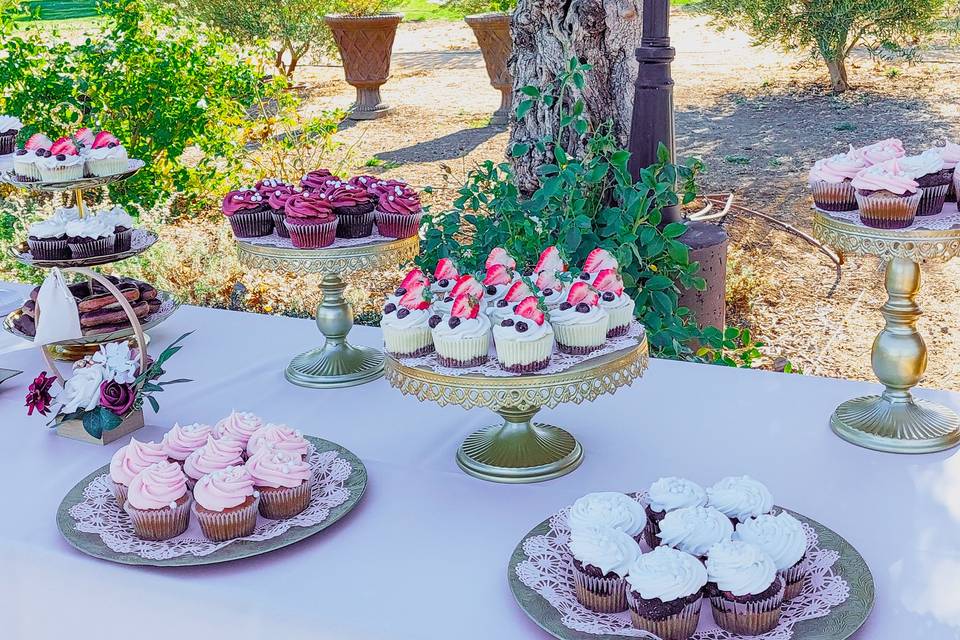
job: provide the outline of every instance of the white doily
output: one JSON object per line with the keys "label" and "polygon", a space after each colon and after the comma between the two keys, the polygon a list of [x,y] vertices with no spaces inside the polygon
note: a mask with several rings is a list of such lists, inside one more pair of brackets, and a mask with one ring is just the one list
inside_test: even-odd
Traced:
{"label": "white doily", "polygon": [[[945,203],[942,213],[930,216],[916,216],[914,223],[910,226],[896,231],[929,230],[947,230],[960,228],[960,212],[958,212],[956,203]],[[837,212],[818,210],[824,214],[837,219],[860,224],[859,211]]]}
{"label": "white doily", "polygon": [[[82,532],[97,534],[106,546],[117,553],[133,553],[145,559],[162,560],[189,554],[195,556],[206,556],[236,541],[212,542],[204,536],[193,516],[186,532],[176,538],[158,542],[141,540],[135,536],[129,517],[118,505],[113,495],[108,473],[94,479],[83,491],[83,501],[70,508],[68,513],[76,520],[75,529]],[[343,485],[352,473],[352,465],[333,451],[319,453],[312,449],[309,458],[314,477],[310,506],[305,511],[290,519],[275,521],[258,516],[254,534],[237,540],[262,541],[279,536],[291,528],[311,526],[322,523],[329,515],[331,509],[346,502],[351,493]]]}
{"label": "white doily", "polygon": [[[601,349],[584,355],[573,355],[564,353],[555,348],[549,365],[544,369],[527,375],[545,375],[561,373],[587,360],[635,346],[641,340],[645,330],[642,324],[633,321],[626,335],[609,339]],[[437,373],[450,376],[473,375],[482,375],[490,377],[512,377],[520,375],[503,369],[496,359],[496,352],[492,339],[489,354],[491,360],[480,366],[465,368],[454,368],[442,366],[438,361],[436,353],[413,358],[400,358],[404,365],[427,368]]]}
{"label": "white doily", "polygon": [[[380,235],[374,228],[373,235],[361,238],[336,238],[333,244],[321,249],[332,249],[361,246],[373,244],[385,243],[397,241],[397,238],[388,237]],[[250,244],[257,245],[270,246],[288,249],[300,249],[295,247],[290,239],[281,237],[274,232],[270,235],[266,236],[249,238],[238,238],[239,241]]]}
{"label": "white doily", "polygon": [[[539,594],[562,615],[562,624],[572,630],[599,635],[608,634],[629,637],[656,638],[653,634],[632,628],[629,613],[607,614],[595,613],[582,606],[576,599],[568,550],[569,532],[567,521],[568,508],[551,517],[549,533],[531,537],[524,541],[523,548],[526,559],[517,564],[516,573],[521,582]],[[779,625],[773,631],[758,637],[767,640],[787,640],[792,637],[794,625],[800,621],[822,617],[828,614],[830,609],[843,603],[849,597],[849,584],[831,569],[840,556],[836,550],[820,548],[817,533],[804,522],[804,529],[808,539],[806,560],[809,577],[800,595],[784,605]],[[692,640],[729,640],[740,637],[721,629],[714,624],[708,603],[705,598],[699,627]],[[643,501],[643,493],[637,499]]]}

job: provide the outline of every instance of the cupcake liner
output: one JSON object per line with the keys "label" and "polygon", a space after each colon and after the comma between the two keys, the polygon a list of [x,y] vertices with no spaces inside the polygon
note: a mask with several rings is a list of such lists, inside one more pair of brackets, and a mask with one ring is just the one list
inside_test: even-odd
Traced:
{"label": "cupcake liner", "polygon": [[126,230],[115,233],[115,241],[114,252],[119,253],[131,250],[133,230],[131,229],[126,229]]}
{"label": "cupcake liner", "polygon": [[260,500],[260,496],[255,496],[251,503],[241,508],[219,512],[202,509],[194,502],[192,512],[199,524],[204,535],[209,539],[215,542],[222,542],[245,536],[251,535],[255,528]]}
{"label": "cupcake liner", "polygon": [[[554,333],[546,332],[542,337],[533,341],[526,341],[504,338],[500,338],[498,333],[494,333],[494,337],[498,361],[502,368],[509,371],[519,371],[523,372],[543,369],[549,364],[554,346]],[[523,334],[515,333],[518,338]]]}
{"label": "cupcake liner", "polygon": [[594,612],[603,613],[617,613],[627,610],[627,581],[622,578],[609,578],[592,576],[577,568],[575,563],[571,563],[576,597],[579,603]]}
{"label": "cupcake liner", "polygon": [[51,168],[40,168],[41,179],[46,182],[61,182],[80,179],[84,177],[84,168],[82,163],[70,166],[64,165]]}
{"label": "cupcake liner", "polygon": [[285,213],[281,210],[274,210],[271,214],[274,225],[274,228],[279,237],[290,238],[290,234],[287,228],[285,218],[286,220]]}
{"label": "cupcake liner", "polygon": [[34,259],[45,260],[50,260],[67,259],[71,257],[71,252],[66,239],[38,239],[36,240],[28,238],[28,244],[31,255]]}
{"label": "cupcake liner", "polygon": [[0,134],[0,155],[6,155],[14,153],[15,149],[15,142],[18,132],[19,131],[11,131]]}
{"label": "cupcake liner", "polygon": [[229,217],[230,223],[235,237],[240,238],[260,237],[270,235],[273,230],[273,219],[269,210],[264,210],[249,212],[238,212]]}
{"label": "cupcake liner", "polygon": [[702,601],[702,597],[684,607],[680,612],[659,620],[645,617],[636,610],[636,601],[632,592],[628,590],[627,599],[631,620],[634,628],[652,633],[662,640],[686,640],[694,634],[699,623]]}
{"label": "cupcake liner", "polygon": [[921,216],[937,215],[942,212],[946,198],[947,193],[950,185],[946,184],[930,187],[920,187],[921,197],[917,210],[916,215]]}
{"label": "cupcake liner", "polygon": [[606,308],[609,318],[607,337],[609,338],[621,336],[626,334],[633,319],[635,305],[635,301],[629,298],[629,304],[614,308]]}
{"label": "cupcake liner", "polygon": [[832,183],[824,181],[817,181],[809,183],[815,204],[820,210],[837,212],[852,211],[857,209],[856,191],[848,179],[840,183]]}
{"label": "cupcake liner", "polygon": [[434,344],[431,329],[427,326],[400,329],[389,326],[383,326],[382,329],[386,350],[393,355],[399,357],[416,357],[433,351]]}
{"label": "cupcake liner", "polygon": [[770,631],[775,628],[779,622],[785,591],[784,581],[778,577],[779,588],[776,594],[768,598],[754,602],[741,603],[726,599],[722,596],[715,596],[710,598],[714,619],[717,625],[729,632],[741,635],[759,635]]}
{"label": "cupcake liner", "polygon": [[294,516],[302,512],[310,505],[312,477],[296,487],[291,488],[283,487],[278,488],[266,487],[257,487],[260,493],[259,512],[263,517],[274,520],[286,519]]}
{"label": "cupcake liner", "polygon": [[867,226],[875,228],[896,229],[909,227],[914,222],[916,213],[922,195],[919,190],[916,194],[908,197],[898,197],[871,195],[866,197],[857,192],[856,196],[859,207],[859,216],[862,223]]}
{"label": "cupcake liner", "polygon": [[336,237],[343,238],[362,238],[372,235],[375,215],[372,209],[368,212],[364,213],[337,213],[337,218],[339,223],[336,229]]}
{"label": "cupcake liner", "polygon": [[785,587],[784,600],[790,600],[798,596],[802,591],[807,576],[807,572],[804,560],[802,559],[798,563],[779,573],[785,583]]}
{"label": "cupcake liner", "polygon": [[37,181],[41,180],[41,174],[39,169],[34,161],[23,161],[19,160],[15,157],[13,164],[14,170],[17,180],[22,182]]}
{"label": "cupcake liner", "polygon": [[339,218],[327,223],[311,224],[296,224],[287,219],[286,226],[293,245],[298,248],[309,249],[326,247],[334,243],[337,229],[340,222]]}
{"label": "cupcake liner", "polygon": [[554,324],[553,327],[556,337],[558,348],[565,353],[578,354],[586,354],[602,347],[606,341],[608,325],[608,321],[605,316],[599,321],[589,324]]}
{"label": "cupcake liner", "polygon": [[111,480],[111,484],[112,492],[120,508],[122,509],[126,501],[128,490],[127,486]]}
{"label": "cupcake liner", "polygon": [[473,363],[481,364],[487,361],[490,342],[490,331],[479,337],[467,338],[456,336],[433,336],[434,342],[438,356],[445,361],[451,363],[444,366],[460,367],[477,366]]}
{"label": "cupcake liner", "polygon": [[485,364],[489,361],[489,356],[486,354],[474,357],[468,360],[460,360],[439,355],[437,357],[437,362],[442,366],[450,368],[469,368],[479,366]]}
{"label": "cupcake liner", "polygon": [[[651,550],[659,546],[661,542],[658,536],[660,532],[660,522],[667,512],[660,514],[647,509],[647,519],[645,527],[642,533],[644,541]],[[658,515],[651,517],[651,513]]]}
{"label": "cupcake liner", "polygon": [[951,169],[950,172],[951,179],[948,187],[948,191],[945,199],[947,203],[948,202],[957,202],[957,194],[956,183],[957,177],[955,169]]}
{"label": "cupcake liner", "polygon": [[144,540],[161,541],[176,537],[184,532],[188,528],[192,499],[189,495],[182,503],[178,501],[174,508],[167,507],[160,509],[136,509],[126,502],[123,509],[131,517],[136,536]]}
{"label": "cupcake liner", "polygon": [[106,237],[87,241],[77,242],[68,241],[69,248],[74,258],[86,258],[107,255],[114,253],[115,241],[115,236],[111,235]]}
{"label": "cupcake liner", "polygon": [[98,177],[103,177],[115,175],[125,172],[129,166],[129,162],[127,158],[117,159],[112,158],[95,160],[87,158],[86,163],[86,168],[90,175]]}
{"label": "cupcake liner", "polygon": [[384,212],[377,210],[375,214],[376,224],[380,234],[387,237],[398,238],[406,238],[414,236],[418,234],[422,218],[422,213],[410,214],[400,214]]}

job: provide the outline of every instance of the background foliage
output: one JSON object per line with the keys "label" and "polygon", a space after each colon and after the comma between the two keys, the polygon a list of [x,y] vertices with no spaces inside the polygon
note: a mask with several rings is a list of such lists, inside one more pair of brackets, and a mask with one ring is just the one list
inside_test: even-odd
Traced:
{"label": "background foliage", "polygon": [[444,7],[450,8],[461,12],[467,15],[491,12],[512,12],[516,7],[516,0],[447,0],[443,4]]}

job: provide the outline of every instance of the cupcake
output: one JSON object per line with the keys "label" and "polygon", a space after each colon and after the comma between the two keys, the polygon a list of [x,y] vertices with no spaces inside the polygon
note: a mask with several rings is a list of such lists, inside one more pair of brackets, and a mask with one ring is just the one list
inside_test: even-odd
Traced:
{"label": "cupcake", "polygon": [[232,411],[230,415],[217,422],[213,429],[214,435],[217,439],[231,438],[240,442],[244,448],[253,435],[265,425],[261,419],[253,413]]}
{"label": "cupcake", "polygon": [[632,624],[636,628],[653,634],[662,640],[686,640],[694,634],[699,622],[703,590],[707,582],[707,573],[703,563],[689,554],[667,547],[660,547],[649,553],[640,555],[629,568],[626,580],[628,585],[627,602]]}
{"label": "cupcake", "polygon": [[490,343],[491,323],[487,315],[481,312],[481,302],[474,296],[467,294],[459,294],[452,304],[450,315],[432,329],[432,336],[440,364],[447,367],[461,368],[477,366],[487,362]]}
{"label": "cupcake", "polygon": [[169,461],[176,462],[183,465],[189,455],[206,444],[213,431],[213,427],[205,424],[195,423],[183,426],[176,424],[164,435],[161,441],[161,445]]}
{"label": "cupcake", "polygon": [[659,479],[651,485],[648,491],[648,502],[646,506],[647,523],[644,533],[644,540],[651,549],[659,545],[660,523],[667,513],[685,507],[704,507],[707,503],[707,495],[705,490],[697,484],[689,480],[675,477],[667,477]]}
{"label": "cupcake", "polygon": [[222,542],[250,535],[254,532],[260,500],[260,493],[254,489],[254,481],[244,465],[235,465],[203,476],[196,484],[193,490],[194,501],[192,511],[206,537],[215,542]]}
{"label": "cupcake", "polygon": [[287,202],[292,196],[302,192],[301,190],[287,185],[278,186],[266,195],[268,204],[270,208],[275,230],[280,237],[289,238],[290,234],[286,226],[286,220],[285,207]]}
{"label": "cupcake", "polygon": [[532,296],[539,300],[535,292],[522,280],[512,284],[504,297],[496,302],[486,307],[486,312],[490,316],[492,324],[496,327],[504,320],[515,315],[516,306],[525,299]]}
{"label": "cupcake", "polygon": [[646,515],[643,505],[626,494],[615,492],[596,492],[580,497],[570,508],[567,519],[571,532],[597,527],[615,529],[628,535],[638,543],[641,539],[646,523]]}
{"label": "cupcake", "polygon": [[571,354],[588,354],[600,348],[605,344],[609,327],[609,314],[599,304],[600,295],[586,282],[578,281],[571,286],[566,301],[561,304],[556,311],[551,312],[551,319],[560,351]]}
{"label": "cupcake", "polygon": [[414,236],[418,233],[423,213],[420,198],[417,192],[408,185],[398,182],[388,182],[374,187],[373,191],[377,198],[375,217],[378,230],[381,235],[393,238],[405,238]]}
{"label": "cupcake", "polygon": [[186,479],[180,465],[167,461],[162,461],[148,467],[136,475],[131,482],[123,510],[130,516],[136,536],[144,540],[161,541],[176,537],[186,531],[189,524],[191,498]]}
{"label": "cupcake", "polygon": [[115,240],[114,251],[118,253],[129,251],[131,248],[134,224],[133,219],[122,206],[115,206],[111,209],[107,210],[102,210],[95,215],[101,219],[113,226]]}
{"label": "cupcake", "polygon": [[84,177],[84,158],[80,156],[76,147],[69,138],[60,138],[50,146],[50,155],[45,155],[37,160],[37,166],[40,172],[41,178],[44,182],[66,182],[80,179]]}
{"label": "cupcake", "polygon": [[61,218],[55,216],[43,221],[31,224],[28,228],[28,244],[32,258],[40,260],[51,260],[68,259],[71,255],[66,233],[66,221]]}
{"label": "cupcake", "polygon": [[49,138],[41,134],[35,134],[28,139],[23,148],[16,150],[13,160],[13,168],[18,181],[29,182],[38,181],[42,179],[38,161],[46,156],[53,143]]}
{"label": "cupcake", "polygon": [[920,216],[935,215],[942,212],[947,193],[953,180],[953,170],[947,169],[940,151],[933,148],[918,155],[901,158],[897,162],[906,174],[915,180],[921,192],[921,197],[917,210],[916,215]]}
{"label": "cupcake", "polygon": [[131,437],[130,442],[116,451],[110,461],[110,477],[114,495],[121,509],[126,499],[129,487],[133,479],[137,474],[155,463],[167,461],[168,457],[161,444],[151,442],[143,443]]}
{"label": "cupcake", "polygon": [[514,273],[503,265],[497,264],[493,264],[487,270],[486,275],[483,281],[484,289],[484,300],[488,306],[493,305],[503,299],[514,283]]}
{"label": "cupcake", "polygon": [[338,218],[334,215],[329,203],[326,199],[311,192],[306,192],[299,194],[294,194],[286,201],[284,210],[286,227],[290,235],[290,239],[295,247],[306,249],[315,249],[329,246],[334,243],[338,226]]}
{"label": "cupcake", "polygon": [[188,455],[182,466],[188,480],[188,484],[193,487],[198,480],[207,474],[224,469],[230,466],[243,464],[243,454],[246,444],[230,438],[216,438],[209,436],[205,444]]}
{"label": "cupcake", "polygon": [[554,331],[546,319],[546,307],[536,296],[529,296],[516,305],[514,314],[505,318],[492,328],[499,364],[504,370],[520,374],[536,372],[546,368],[550,362],[554,346]]}
{"label": "cupcake", "polygon": [[706,566],[708,577],[707,592],[710,598],[714,620],[719,627],[734,634],[753,636],[769,632],[778,626],[785,589],[783,579],[778,576],[772,559],[758,547],[742,541],[726,541],[713,546],[709,551]]}
{"label": "cupcake", "polygon": [[779,574],[785,582],[785,600],[790,600],[800,595],[805,580],[808,574],[805,564],[807,540],[803,527],[799,520],[784,511],[776,515],[763,515],[745,520],[737,525],[733,539],[753,544],[770,556]]}
{"label": "cupcake", "polygon": [[472,296],[480,301],[482,310],[487,308],[484,299],[485,287],[475,278],[469,274],[464,274],[458,279],[453,288],[447,295],[442,297],[438,296],[433,299],[432,306],[434,313],[445,317],[450,315],[452,310],[453,304],[456,298],[461,295],[465,295]]}
{"label": "cupcake", "polygon": [[636,541],[630,536],[622,531],[608,527],[584,527],[571,531],[569,547],[576,598],[584,607],[599,613],[615,613],[627,610],[627,583],[625,579],[629,569],[640,555],[641,551]]}
{"label": "cupcake", "polygon": [[401,298],[407,294],[408,290],[422,285],[424,288],[430,286],[429,278],[418,268],[415,267],[406,273],[400,285],[395,289],[393,293],[388,295],[386,301],[397,304]]}
{"label": "cupcake", "polygon": [[580,278],[586,281],[591,281],[602,271],[609,269],[619,270],[619,264],[617,260],[611,253],[604,249],[600,248],[596,248],[590,252],[585,260]]}
{"label": "cupcake", "polygon": [[339,178],[326,169],[319,169],[310,172],[303,176],[300,182],[300,186],[305,190],[316,191],[324,191],[331,183],[340,182]]}
{"label": "cupcake", "polygon": [[493,266],[498,264],[503,266],[512,271],[516,270],[517,266],[516,260],[502,247],[495,247],[490,252],[485,262],[484,268],[488,270]]}
{"label": "cupcake", "polygon": [[260,493],[259,511],[264,517],[275,520],[290,518],[304,511],[310,504],[313,475],[309,465],[298,456],[272,447],[265,447],[246,461],[246,469],[253,478],[254,486]]}
{"label": "cupcake", "polygon": [[433,281],[430,285],[430,290],[434,297],[444,297],[453,288],[460,276],[455,264],[450,258],[442,258],[438,262],[433,275]]}
{"label": "cupcake", "polygon": [[905,148],[901,140],[894,138],[890,138],[859,148],[851,148],[850,154],[862,160],[867,167],[883,163],[895,159],[904,157],[906,155]]}
{"label": "cupcake", "polygon": [[550,246],[543,250],[533,271],[534,275],[546,272],[554,274],[565,272],[569,269],[556,246]]}
{"label": "cupcake", "polygon": [[717,543],[730,540],[735,527],[724,514],[710,507],[683,507],[666,513],[659,523],[660,532],[656,535],[662,544],[680,550],[702,559],[707,556],[708,550]]}
{"label": "cupcake", "polygon": [[113,223],[96,216],[87,217],[67,222],[64,228],[67,237],[67,241],[72,257],[77,258],[87,258],[108,255],[115,253],[116,241],[116,236]]}
{"label": "cupcake", "polygon": [[373,188],[379,183],[384,182],[373,176],[367,175],[359,175],[350,178],[347,182],[350,185],[364,190],[373,195]]}
{"label": "cupcake", "polygon": [[19,118],[12,116],[4,115],[0,115],[0,156],[7,155],[14,153],[16,138],[23,126]]}
{"label": "cupcake", "polygon": [[387,302],[383,310],[381,324],[386,351],[397,357],[419,357],[435,351],[432,334],[429,290],[425,282],[414,282],[409,288],[401,287],[405,292],[396,302]]}
{"label": "cupcake", "polygon": [[335,236],[342,238],[361,238],[370,236],[373,230],[374,220],[374,201],[372,196],[365,190],[343,182],[335,182],[328,185],[323,194],[332,210],[339,220]]}
{"label": "cupcake", "polygon": [[282,424],[268,424],[253,434],[247,444],[246,451],[249,458],[265,448],[272,448],[286,452],[306,460],[312,447],[310,443],[304,438],[300,432]]}
{"label": "cupcake", "polygon": [[808,184],[812,193],[815,206],[819,209],[826,211],[851,211],[856,210],[857,206],[855,191],[851,183],[852,179],[868,165],[851,146],[850,152],[835,155],[828,158],[817,161],[811,169],[808,178]]}
{"label": "cupcake", "polygon": [[115,175],[127,171],[129,163],[127,151],[117,138],[110,133],[102,130],[95,137],[89,149],[85,154],[86,166],[87,170],[91,175],[101,177]]}
{"label": "cupcake", "polygon": [[552,310],[556,309],[566,301],[569,292],[567,284],[560,279],[555,272],[544,271],[537,274],[535,283],[541,294],[548,309]]}
{"label": "cupcake", "polygon": [[891,229],[905,228],[913,224],[922,195],[917,182],[905,171],[900,167],[896,159],[885,163],[872,166],[858,173],[852,182],[856,192],[860,219],[863,224],[869,227]]}
{"label": "cupcake", "polygon": [[96,138],[96,136],[91,128],[85,127],[78,130],[74,133],[73,138],[76,143],[81,155],[85,156],[90,150]]}
{"label": "cupcake", "polygon": [[288,190],[292,190],[292,185],[290,185],[278,178],[272,177],[268,177],[260,180],[254,184],[253,189],[266,199],[278,189]]}
{"label": "cupcake", "polygon": [[609,327],[607,333],[608,338],[619,337],[627,334],[634,317],[635,301],[625,292],[623,281],[617,270],[612,268],[600,271],[595,277],[592,285],[600,294],[600,306],[609,314]]}
{"label": "cupcake", "polygon": [[270,208],[263,197],[253,189],[246,188],[227,193],[222,202],[222,212],[229,220],[235,237],[242,238],[263,237],[271,234],[273,229],[273,221]]}
{"label": "cupcake", "polygon": [[946,198],[947,202],[957,202],[955,185],[956,169],[957,164],[960,163],[960,144],[956,144],[946,140],[944,147],[934,147],[932,148],[939,151],[944,162],[944,167],[950,172],[951,181]]}
{"label": "cupcake", "polygon": [[773,507],[773,499],[772,495],[765,485],[747,476],[730,476],[722,479],[707,489],[708,505],[726,515],[735,525],[747,519],[770,513]]}

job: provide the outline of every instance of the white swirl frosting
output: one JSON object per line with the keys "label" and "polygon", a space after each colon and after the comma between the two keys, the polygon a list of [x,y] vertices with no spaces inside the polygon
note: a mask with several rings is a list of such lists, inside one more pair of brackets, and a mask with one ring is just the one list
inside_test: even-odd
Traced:
{"label": "white swirl frosting", "polygon": [[[454,299],[450,295],[450,301],[446,300],[446,297],[440,296],[436,296],[432,304],[432,308],[435,314],[443,316],[449,316],[452,310]],[[388,298],[388,302],[397,302]]]}
{"label": "white swirl frosting", "polygon": [[642,504],[622,493],[612,492],[596,492],[584,496],[574,502],[570,509],[568,516],[568,524],[571,531],[580,529],[596,527],[608,527],[622,531],[630,536],[637,536],[642,532],[646,524],[647,518]]}
{"label": "white swirl frosting", "polygon": [[946,140],[944,147],[934,147],[931,149],[938,151],[943,159],[945,168],[950,169],[955,169],[958,163],[960,163],[960,145]]}
{"label": "white swirl frosting", "polygon": [[568,289],[562,286],[555,289],[551,288],[550,290],[550,294],[548,295],[541,291],[546,305],[551,308],[558,307],[561,303],[565,301],[568,296]]}
{"label": "white swirl frosting", "polygon": [[665,477],[658,480],[651,485],[648,492],[650,509],[655,512],[667,512],[686,507],[701,507],[706,505],[707,501],[706,491],[699,485],[687,479],[674,477]]}
{"label": "white swirl frosting", "polygon": [[726,541],[713,546],[710,550],[706,562],[706,568],[709,581],[716,583],[721,591],[729,592],[736,596],[754,595],[761,593],[770,587],[776,578],[776,568],[772,559],[757,546],[741,541]]}
{"label": "white swirl frosting", "polygon": [[42,168],[51,169],[62,167],[72,166],[85,163],[85,159],[79,155],[65,155],[63,160],[59,160],[55,154],[44,158],[38,158],[36,164]]}
{"label": "white swirl frosting", "polygon": [[[496,339],[501,340],[506,340],[518,342],[532,342],[540,339],[548,334],[552,335],[554,332],[550,324],[545,320],[541,325],[529,319],[512,313],[501,319],[510,319],[514,321],[513,325],[504,327],[498,322],[493,325],[493,332]],[[528,329],[523,332],[517,331],[516,326],[520,321],[527,325]]]}
{"label": "white swirl frosting", "polygon": [[91,160],[104,160],[108,159],[123,160],[129,159],[126,149],[121,145],[116,145],[118,146],[110,147],[106,146],[87,150],[85,152],[86,157]]}
{"label": "white swirl frosting", "polygon": [[929,149],[917,155],[903,157],[898,160],[898,164],[905,173],[914,179],[941,171],[945,165],[943,157],[938,149]]}
{"label": "white swirl frosting", "polygon": [[122,206],[115,206],[110,209],[103,209],[97,212],[97,216],[115,226],[130,228],[134,228],[134,220],[126,211]]}
{"label": "white swirl frosting", "polygon": [[606,310],[599,306],[591,306],[589,312],[583,313],[576,311],[576,304],[568,309],[558,309],[551,312],[551,321],[558,324],[567,325],[579,325],[593,324],[601,321],[608,322],[609,316]]}
{"label": "white swirl frosting", "polygon": [[734,529],[728,517],[715,509],[707,507],[685,507],[670,512],[661,520],[659,537],[662,543],[699,557],[705,556],[712,545],[731,539]]}
{"label": "white swirl frosting", "polygon": [[605,309],[614,310],[628,306],[633,301],[626,293],[618,295],[614,293],[614,300],[608,301],[603,299],[602,294],[600,300],[600,306]]}
{"label": "white swirl frosting", "polygon": [[661,546],[648,553],[640,555],[629,569],[626,579],[632,590],[647,600],[657,599],[667,602],[685,598],[700,591],[707,582],[707,572],[702,562],[690,554],[665,546]]}
{"label": "white swirl frosting", "polygon": [[18,131],[24,127],[20,119],[14,116],[0,115],[0,133],[5,133],[12,130],[14,131]]}
{"label": "white swirl frosting", "polygon": [[607,527],[591,527],[572,531],[569,546],[571,553],[575,559],[584,565],[591,565],[601,570],[605,575],[612,572],[621,577],[627,574],[628,569],[633,565],[641,552],[638,544],[634,539],[622,531]]}
{"label": "white swirl frosting", "polygon": [[402,318],[399,317],[399,311],[405,307],[400,307],[391,313],[382,315],[381,326],[387,326],[401,330],[410,329],[416,327],[427,326],[432,313],[428,310],[414,309],[406,309],[410,312]]}
{"label": "white swirl frosting", "polygon": [[66,234],[66,221],[53,217],[42,221],[31,224],[28,229],[28,235],[32,237],[43,239],[44,238],[56,238]]}
{"label": "white swirl frosting", "polygon": [[66,234],[71,237],[103,238],[114,234],[114,225],[95,216],[76,220],[72,220],[66,223],[65,228]]}
{"label": "white swirl frosting", "polygon": [[462,318],[459,324],[455,327],[451,328],[449,324],[449,317],[445,317],[438,326],[433,329],[433,334],[443,337],[455,337],[467,339],[472,338],[478,338],[490,332],[491,328],[491,322],[488,316],[481,312],[476,318]]}
{"label": "white swirl frosting", "polygon": [[770,512],[773,506],[773,497],[765,485],[747,476],[734,477],[723,478],[707,490],[708,500],[708,505],[720,511],[729,517],[742,521],[748,518],[765,514]]}
{"label": "white swirl frosting", "polygon": [[784,511],[777,515],[763,515],[739,523],[734,534],[734,539],[754,544],[771,557],[778,571],[783,571],[793,566],[802,559],[807,549],[807,540],[802,524],[795,518]]}

